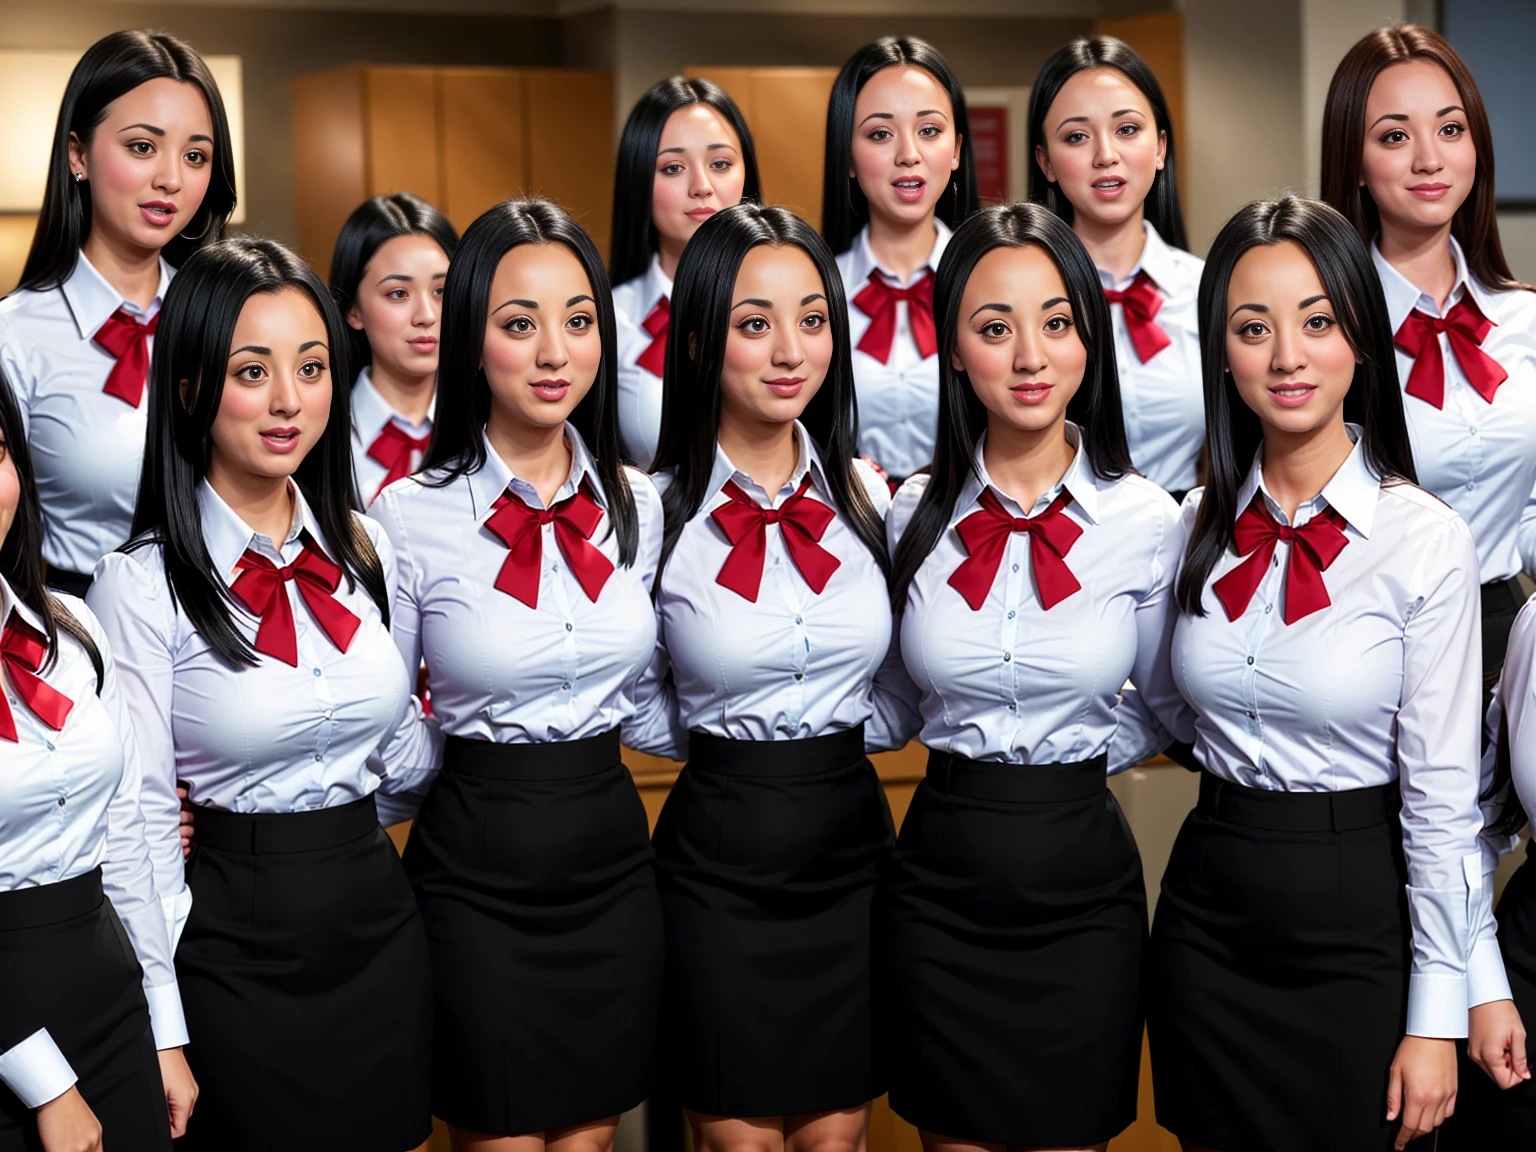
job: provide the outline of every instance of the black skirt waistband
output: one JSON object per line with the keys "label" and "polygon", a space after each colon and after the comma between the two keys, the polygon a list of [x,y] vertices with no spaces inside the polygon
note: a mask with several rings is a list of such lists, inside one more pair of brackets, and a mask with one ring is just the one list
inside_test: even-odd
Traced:
{"label": "black skirt waistband", "polygon": [[104,899],[101,870],[99,867],[79,876],[60,882],[0,893],[0,931],[26,930],[64,922],[89,914],[100,907]]}
{"label": "black skirt waistband", "polygon": [[937,791],[979,800],[1026,803],[1057,803],[1089,799],[1104,792],[1107,786],[1107,756],[1103,755],[1085,761],[1042,764],[1017,764],[972,760],[930,748],[925,781]]}
{"label": "black skirt waistband", "polygon": [[331,848],[373,835],[380,828],[374,795],[342,805],[297,813],[237,813],[199,806],[195,812],[193,844],[224,851],[262,855],[306,852]]}
{"label": "black skirt waistband", "polygon": [[51,589],[84,599],[93,581],[93,576],[50,566],[46,573],[45,584]]}
{"label": "black skirt waistband", "polygon": [[813,775],[832,771],[862,761],[865,755],[864,725],[805,739],[759,741],[730,739],[691,729],[689,736],[689,768],[742,776],[789,777]]}
{"label": "black skirt waistband", "polygon": [[1399,788],[1396,782],[1384,785],[1336,792],[1300,792],[1264,791],[1224,781],[1207,772],[1201,775],[1198,812],[1207,817],[1259,830],[1286,832],[1347,832],[1377,827],[1396,820],[1401,805]]}
{"label": "black skirt waistband", "polygon": [[1500,611],[1516,612],[1524,604],[1526,597],[1518,579],[1513,577],[1483,584],[1480,589],[1481,608],[1484,613]]}
{"label": "black skirt waistband", "polygon": [[444,770],[469,776],[507,780],[536,780],[583,777],[609,769],[621,763],[620,735],[618,728],[594,736],[568,741],[521,744],[497,743],[452,736],[445,738]]}

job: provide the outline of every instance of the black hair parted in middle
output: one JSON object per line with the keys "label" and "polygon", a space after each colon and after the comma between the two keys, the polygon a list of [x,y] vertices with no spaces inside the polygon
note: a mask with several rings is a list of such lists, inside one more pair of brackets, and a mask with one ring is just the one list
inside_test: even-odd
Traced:
{"label": "black hair parted in middle", "polygon": [[963,294],[976,265],[997,248],[1039,247],[1050,257],[1065,284],[1076,330],[1088,354],[1083,380],[1067,406],[1066,417],[1080,428],[1085,455],[1096,477],[1114,479],[1134,471],[1125,432],[1115,356],[1112,321],[1097,270],[1079,238],[1064,221],[1044,206],[1030,202],[981,209],[958,227],[945,250],[935,280],[934,307],[939,343],[940,396],[936,446],[928,483],[911,520],[898,545],[892,564],[892,605],[900,613],[910,583],[946,529],[964,486],[977,473],[974,450],[986,429],[988,413],[963,372],[953,367]]}
{"label": "black hair parted in middle", "polygon": [[435,414],[430,446],[422,463],[423,482],[439,487],[485,466],[487,453],[484,431],[491,412],[492,394],[482,366],[492,285],[501,260],[516,247],[533,244],[558,244],[568,248],[581,264],[590,282],[602,352],[596,380],[568,417],[594,458],[612,530],[618,539],[621,565],[633,565],[638,551],[638,513],[624,468],[618,421],[617,336],[611,289],[598,250],[587,231],[559,206],[543,199],[512,199],[492,207],[475,220],[464,233],[449,270],[445,286]]}
{"label": "black hair parted in middle", "polygon": [[857,415],[845,292],[835,259],[825,241],[811,226],[788,210],[744,202],[706,219],[683,252],[674,283],[670,337],[666,351],[662,421],[652,472],[675,471],[663,495],[665,531],[658,571],[662,573],[682,531],[703,505],[715,459],[721,407],[720,383],[738,273],[748,253],[759,246],[798,247],[813,261],[823,284],[835,352],[825,379],[799,418],[820,453],[834,507],[874,555],[882,570],[889,568],[881,518],[855,471]]}
{"label": "black hair parted in middle", "polygon": [[162,545],[169,590],[208,645],[233,667],[253,666],[259,657],[234,624],[231,595],[207,550],[197,492],[210,467],[213,447],[210,432],[222,402],[235,328],[248,301],[256,295],[296,291],[309,298],[325,324],[332,380],[331,400],[326,429],[293,474],[325,538],[318,542],[341,568],[350,584],[362,584],[388,623],[389,605],[381,562],[361,521],[353,477],[349,390],[341,384],[346,378],[348,331],[330,293],[307,263],[275,240],[242,237],[224,240],[194,251],[172,281],[159,316],[149,379],[148,434],[128,551],[156,543]]}

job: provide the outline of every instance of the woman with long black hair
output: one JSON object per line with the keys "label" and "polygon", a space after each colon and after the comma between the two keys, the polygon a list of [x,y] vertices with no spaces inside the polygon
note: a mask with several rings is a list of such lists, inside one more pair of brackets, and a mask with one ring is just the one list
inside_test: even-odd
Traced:
{"label": "woman with long black hair", "polygon": [[17,290],[0,303],[0,364],[17,398],[33,455],[44,523],[43,552],[50,586],[83,596],[97,561],[128,539],[145,444],[146,410],[143,399],[160,306],[175,270],[197,247],[218,240],[235,205],[233,153],[223,103],[211,73],[193,48],[172,36],[142,31],[118,31],[87,49],[71,74],[58,114],[40,218]]}
{"label": "woman with long black hair", "polygon": [[648,1097],[654,1081],[656,1025],[662,975],[662,927],[646,815],[632,779],[620,759],[620,730],[634,714],[637,684],[655,652],[656,622],[649,598],[662,540],[662,503],[648,477],[620,464],[614,319],[600,257],[589,236],[567,213],[545,200],[503,202],[467,229],[447,281],[437,423],[424,471],[386,490],[370,511],[394,542],[401,570],[392,630],[408,667],[425,660],[446,742],[443,768],[415,823],[403,857],[427,928],[434,968],[434,1114],[448,1123],[457,1152],[606,1152],[620,1114]]}
{"label": "woman with long black hair", "polygon": [[1437,1128],[1456,1106],[1456,1039],[1468,1033],[1468,956],[1489,904],[1478,848],[1478,567],[1471,532],[1451,509],[1417,486],[1380,285],[1365,245],[1342,215],[1318,202],[1292,198],[1251,203],[1227,222],[1210,251],[1200,291],[1209,481],[1183,505],[1188,547],[1175,589],[1180,610],[1171,648],[1174,677],[1193,711],[1194,752],[1203,770],[1198,808],[1185,820],[1167,870],[1153,927],[1148,1002],[1158,1119],[1194,1149],[1399,1149]]}
{"label": "woman with long black hair", "polygon": [[897,481],[928,465],[934,450],[938,405],[938,366],[932,301],[933,278],[953,228],[977,208],[976,179],[963,89],[939,51],[921,39],[886,37],[864,46],[844,63],[830,95],[826,125],[822,233],[837,258],[846,294],[858,407],[859,451]]}
{"label": "woman with long black hair", "polygon": [[329,292],[305,263],[276,242],[242,238],[207,247],[190,258],[168,293],[150,384],[151,429],[130,545],[100,561],[89,599],[113,645],[145,772],[144,817],[159,859],[181,879],[176,781],[185,781],[195,816],[195,842],[184,883],[195,899],[175,956],[203,1099],[187,1147],[221,1152],[330,1147],[404,1151],[429,1136],[430,965],[424,931],[400,859],[379,824],[408,814],[436,759],[435,732],[410,694],[411,679],[387,631],[396,564],[384,532],[355,509],[345,377],[346,328]]}
{"label": "woman with long black hair", "polygon": [[761,198],[754,146],[746,120],[728,94],[708,79],[675,77],[657,83],[638,100],[626,121],[617,153],[610,272],[620,337],[618,373],[620,429],[626,454],[638,466],[649,469],[656,450],[662,411],[662,371],[666,354],[673,282],[682,252],[700,225],[717,211]]}
{"label": "woman with long black hair", "polygon": [[866,751],[897,747],[911,724],[889,681],[891,624],[880,518],[889,493],[870,469],[854,460],[854,395],[840,278],[827,245],[808,225],[785,210],[744,204],[721,212],[701,227],[680,261],[657,474],[663,492],[666,528],[656,592],[661,647],[632,741],[640,749],[687,760],[654,832],[668,955],[663,1007],[662,1080],[688,1111],[698,1147],[716,1152],[773,1147],[849,1152],[862,1145],[869,1102],[883,1091],[875,1047],[871,923],[875,882],[892,838],[889,812]]}

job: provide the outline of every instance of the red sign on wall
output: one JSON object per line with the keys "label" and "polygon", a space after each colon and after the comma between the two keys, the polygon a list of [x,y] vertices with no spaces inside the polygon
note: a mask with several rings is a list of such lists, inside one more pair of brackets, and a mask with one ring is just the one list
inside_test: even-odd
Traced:
{"label": "red sign on wall", "polygon": [[979,198],[984,205],[1004,203],[1009,197],[1008,123],[1009,111],[1006,106],[970,106],[967,111],[971,133],[970,141],[976,168]]}

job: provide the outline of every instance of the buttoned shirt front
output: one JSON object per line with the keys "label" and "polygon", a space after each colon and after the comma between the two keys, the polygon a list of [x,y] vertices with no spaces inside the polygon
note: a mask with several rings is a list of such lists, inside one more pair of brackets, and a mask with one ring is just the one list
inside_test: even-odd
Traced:
{"label": "buttoned shirt front", "polygon": [[618,382],[620,430],[626,454],[640,468],[649,470],[657,448],[662,411],[663,379],[637,362],[656,338],[644,327],[644,322],[661,300],[671,298],[674,282],[661,268],[659,256],[654,254],[646,272],[614,288],[613,297],[618,334]]}
{"label": "buttoned shirt front", "polygon": [[[370,448],[387,425],[393,424],[408,436],[417,439],[430,438],[435,408],[435,396],[426,416],[420,423],[414,423],[395,409],[372,384],[370,368],[365,367],[359,374],[351,393],[352,453],[354,472],[360,496],[366,506],[375,499],[388,473],[387,467],[368,454]],[[412,449],[408,472],[413,473],[419,469],[424,451]]]}

